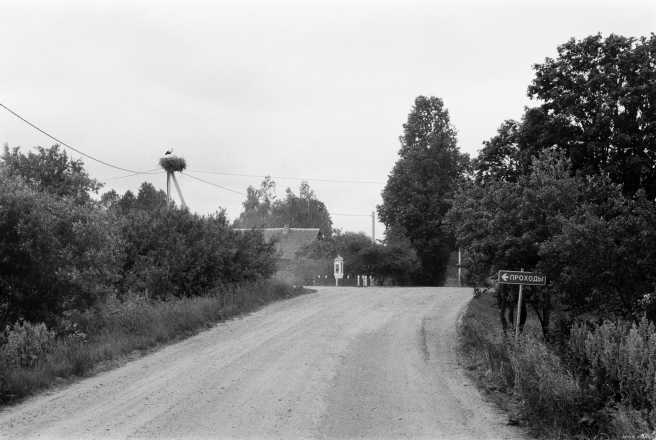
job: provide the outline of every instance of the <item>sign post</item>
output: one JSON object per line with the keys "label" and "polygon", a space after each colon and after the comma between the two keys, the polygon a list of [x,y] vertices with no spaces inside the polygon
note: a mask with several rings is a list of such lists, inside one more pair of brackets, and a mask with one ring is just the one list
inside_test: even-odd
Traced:
{"label": "sign post", "polygon": [[515,339],[518,340],[519,333],[522,298],[522,289],[523,285],[546,285],[546,276],[538,273],[528,272],[524,272],[523,269],[520,271],[512,271],[500,270],[498,273],[498,282],[501,284],[519,284],[519,291],[517,315],[516,330],[516,334]]}

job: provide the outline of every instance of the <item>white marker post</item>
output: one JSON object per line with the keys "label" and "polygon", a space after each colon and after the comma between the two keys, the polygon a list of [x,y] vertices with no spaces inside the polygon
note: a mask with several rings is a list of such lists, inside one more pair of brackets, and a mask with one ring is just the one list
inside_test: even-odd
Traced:
{"label": "white marker post", "polygon": [[334,274],[335,278],[336,286],[338,286],[338,280],[343,278],[344,274],[344,261],[342,257],[338,255],[334,260]]}

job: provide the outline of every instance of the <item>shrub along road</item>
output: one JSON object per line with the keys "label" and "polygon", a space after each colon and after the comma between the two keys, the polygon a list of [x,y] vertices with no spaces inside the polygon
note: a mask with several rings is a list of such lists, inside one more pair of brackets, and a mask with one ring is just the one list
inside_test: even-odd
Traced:
{"label": "shrub along road", "polygon": [[343,288],[319,287],[318,292],[275,303],[251,314],[222,323],[207,331],[114,370],[35,397],[0,412],[0,438],[344,438],[361,437],[384,438],[522,438],[522,432],[505,425],[506,419],[481,399],[479,392],[459,369],[455,353],[457,320],[471,296],[471,288]]}

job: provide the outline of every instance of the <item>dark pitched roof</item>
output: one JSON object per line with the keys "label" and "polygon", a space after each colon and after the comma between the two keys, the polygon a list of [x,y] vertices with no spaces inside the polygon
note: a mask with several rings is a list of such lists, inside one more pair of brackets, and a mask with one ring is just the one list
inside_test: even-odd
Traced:
{"label": "dark pitched roof", "polygon": [[[290,260],[294,258],[296,252],[302,248],[303,246],[316,240],[320,229],[318,228],[287,228],[287,232],[285,232],[285,228],[266,228],[262,230],[265,240],[269,241],[274,238],[278,238],[277,249],[280,253],[279,258]],[[235,229],[240,231],[247,230],[245,229]]]}

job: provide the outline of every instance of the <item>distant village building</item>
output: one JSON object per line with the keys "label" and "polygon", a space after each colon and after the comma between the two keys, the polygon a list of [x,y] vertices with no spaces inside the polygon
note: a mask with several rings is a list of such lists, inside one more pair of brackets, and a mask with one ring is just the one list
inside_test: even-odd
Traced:
{"label": "distant village building", "polygon": [[[297,251],[301,249],[304,245],[311,243],[317,240],[320,232],[320,228],[290,228],[288,224],[281,228],[266,228],[262,229],[264,239],[268,242],[277,238],[276,249],[278,251],[277,266],[277,271],[285,270],[291,263]],[[235,229],[239,231],[245,231],[249,229]]]}

